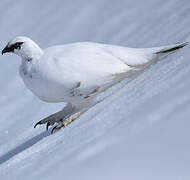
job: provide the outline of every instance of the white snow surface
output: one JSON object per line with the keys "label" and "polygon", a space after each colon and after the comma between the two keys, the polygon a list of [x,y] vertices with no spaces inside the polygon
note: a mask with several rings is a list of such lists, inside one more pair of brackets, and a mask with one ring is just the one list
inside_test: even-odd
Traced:
{"label": "white snow surface", "polygon": [[[159,179],[190,180],[190,145],[189,141],[190,133],[189,129],[190,125],[190,46],[186,46],[185,48],[167,56],[127,84],[127,79],[105,92],[108,98],[95,106],[67,127],[52,135],[46,131],[44,125],[34,129],[33,125],[41,119],[61,109],[65,105],[61,103],[55,104],[41,102],[29,91],[25,87],[18,74],[18,68],[21,60],[13,55],[1,55],[0,81],[1,87],[0,110],[0,179],[6,180],[27,179],[31,180],[36,179],[64,179],[71,180],[75,179],[92,180],[100,179],[107,180],[117,179],[122,180],[155,180]],[[0,46],[2,50],[8,41],[18,35],[30,36],[43,48],[58,44],[69,43],[81,41],[91,41],[131,47],[152,47],[190,41],[190,5],[189,0],[150,0],[144,1],[132,0],[96,0],[92,1],[82,0],[27,1],[21,0],[17,1],[7,0],[2,0],[0,4],[0,20],[1,26],[0,31],[1,37]]]}

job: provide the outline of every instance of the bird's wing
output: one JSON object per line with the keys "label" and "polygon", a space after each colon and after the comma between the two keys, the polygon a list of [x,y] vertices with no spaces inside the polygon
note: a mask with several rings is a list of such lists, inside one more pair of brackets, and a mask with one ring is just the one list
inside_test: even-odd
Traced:
{"label": "bird's wing", "polygon": [[76,44],[71,44],[63,46],[55,46],[51,48],[49,48],[44,51],[44,55],[43,58],[45,63],[49,64],[54,72],[55,74],[55,71],[61,75],[71,79],[73,78],[77,80],[81,79],[86,80],[90,80],[102,78],[106,77],[110,75],[125,72],[129,70],[130,70],[130,66],[129,66],[123,62],[117,57],[96,46],[94,46],[94,43],[74,43]]}
{"label": "bird's wing", "polygon": [[[74,90],[78,94],[84,94],[87,96],[90,94],[95,94],[98,90],[98,92],[102,91],[121,80],[127,72],[131,71],[132,68],[123,62],[118,58],[91,43],[79,43],[63,46],[56,46],[45,50],[42,61],[44,61],[43,69],[48,65],[46,72],[48,72],[47,76],[51,78],[53,82],[56,82],[65,86],[68,90],[70,92]],[[77,87],[77,83],[80,84],[80,87]]]}

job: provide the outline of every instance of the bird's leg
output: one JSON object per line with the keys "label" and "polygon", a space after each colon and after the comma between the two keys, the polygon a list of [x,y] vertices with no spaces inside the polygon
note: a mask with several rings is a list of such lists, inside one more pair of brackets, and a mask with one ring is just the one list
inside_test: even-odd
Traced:
{"label": "bird's leg", "polygon": [[62,127],[66,127],[68,125],[84,113],[90,108],[97,103],[92,104],[94,103],[92,103],[87,101],[86,100],[84,104],[83,102],[77,105],[76,103],[75,106],[73,108],[72,112],[71,112],[66,116],[59,121],[57,125],[54,126],[51,132],[52,133],[57,130],[61,129]]}
{"label": "bird's leg", "polygon": [[65,120],[66,119],[72,115],[73,113],[73,111],[74,113],[76,109],[77,108],[73,107],[69,102],[66,107],[62,110],[47,117],[36,123],[34,127],[34,129],[37,125],[46,124],[46,128],[48,131],[48,127],[54,125],[55,123],[64,122]]}

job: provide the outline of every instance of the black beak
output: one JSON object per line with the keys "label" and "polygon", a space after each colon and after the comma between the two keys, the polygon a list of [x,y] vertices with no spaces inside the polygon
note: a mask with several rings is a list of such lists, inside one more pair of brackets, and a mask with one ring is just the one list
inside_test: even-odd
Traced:
{"label": "black beak", "polygon": [[9,47],[8,44],[2,51],[2,55],[5,53],[9,52],[13,52],[14,51],[14,47],[12,46]]}

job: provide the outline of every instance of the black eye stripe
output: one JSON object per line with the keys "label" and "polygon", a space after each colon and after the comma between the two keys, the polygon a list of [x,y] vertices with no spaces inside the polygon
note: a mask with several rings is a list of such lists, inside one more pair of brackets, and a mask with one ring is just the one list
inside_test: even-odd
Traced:
{"label": "black eye stripe", "polygon": [[22,42],[17,42],[15,43],[11,46],[15,49],[20,49],[22,44],[24,43]]}

